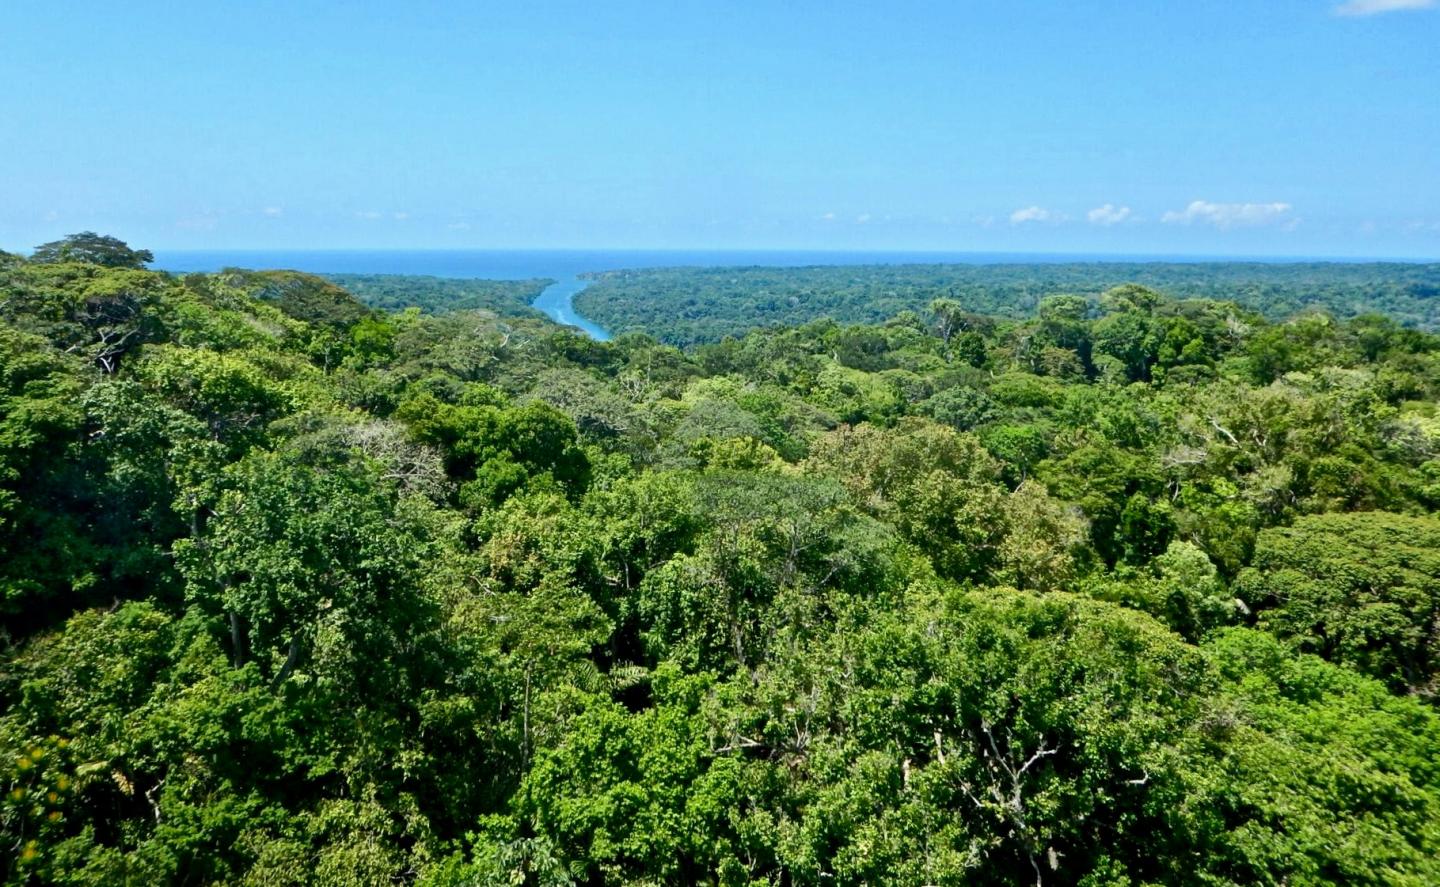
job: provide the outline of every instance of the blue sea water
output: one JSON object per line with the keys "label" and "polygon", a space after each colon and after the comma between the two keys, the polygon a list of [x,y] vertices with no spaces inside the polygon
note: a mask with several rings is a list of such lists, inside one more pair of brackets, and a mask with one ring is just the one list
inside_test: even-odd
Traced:
{"label": "blue sea water", "polygon": [[1296,261],[1292,259],[1158,255],[992,253],[768,250],[241,250],[175,251],[157,250],[154,268],[175,272],[207,272],[229,267],[296,270],[319,274],[342,273],[420,275],[454,278],[508,280],[546,278],[556,280],[532,304],[559,323],[576,326],[601,341],[610,337],[604,329],[576,313],[572,298],[588,284],[578,276],[586,272],[642,268],[693,266],[697,267],[748,266],[790,267],[816,265],[1054,263],[1099,262]]}

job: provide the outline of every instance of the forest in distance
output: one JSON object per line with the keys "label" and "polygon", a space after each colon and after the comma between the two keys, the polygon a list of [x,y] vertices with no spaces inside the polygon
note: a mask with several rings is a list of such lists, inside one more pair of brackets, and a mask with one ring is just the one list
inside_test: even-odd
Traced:
{"label": "forest in distance", "polygon": [[1278,322],[1305,310],[1322,310],[1340,319],[1378,312],[1404,325],[1440,329],[1440,264],[1416,262],[1280,262],[1206,261],[1180,262],[1077,261],[1044,263],[833,265],[802,267],[675,267],[596,272],[586,276],[594,282],[576,298],[577,309],[614,333],[641,332],[678,347],[713,342],[761,327],[799,324],[826,317],[845,323],[878,324],[906,310],[923,312],[934,297],[958,298],[972,312],[1018,320],[1033,315],[1042,299],[1061,293],[1085,295],[1095,302],[1104,291],[1123,284],[1142,284],[1173,297],[1229,300]]}
{"label": "forest in distance", "polygon": [[242,270],[179,275],[148,270],[150,253],[89,232],[0,259],[0,870],[4,884],[825,885],[1436,885],[1440,875],[1440,329],[1438,265],[1173,265],[641,270],[598,274],[576,306],[617,335],[598,343],[528,307],[543,283]]}
{"label": "forest in distance", "polygon": [[384,311],[399,311],[413,307],[430,314],[457,311],[483,309],[506,315],[524,315],[528,313],[534,300],[553,280],[545,279],[515,281],[390,274],[348,274],[324,274],[326,279],[341,287],[367,306]]}

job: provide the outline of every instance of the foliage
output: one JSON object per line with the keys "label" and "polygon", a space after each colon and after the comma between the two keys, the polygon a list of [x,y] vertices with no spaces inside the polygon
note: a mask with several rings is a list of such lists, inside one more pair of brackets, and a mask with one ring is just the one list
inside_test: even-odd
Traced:
{"label": "foliage", "polygon": [[1281,638],[1292,639],[1303,649],[1413,692],[1435,695],[1440,674],[1440,533],[1440,523],[1429,517],[1412,517],[1379,512],[1306,516],[1290,527],[1268,529],[1259,534],[1252,566],[1242,573],[1237,586],[1251,607],[1260,612],[1260,623]]}
{"label": "foliage", "polygon": [[[177,277],[102,263],[1,256],[0,268],[0,844],[4,883],[397,884],[1432,884],[1440,881],[1440,714],[1435,711],[1440,594],[1440,338],[1385,316],[1284,315],[1300,289],[1333,306],[1376,305],[1428,326],[1428,266],[1122,266],[615,272],[586,290],[601,302],[664,281],[646,326],[690,351],[632,332],[601,344],[552,325],[525,307],[537,282],[495,284],[390,278],[330,280],[280,270]],[[820,320],[719,338],[742,327],[824,313],[869,325]]]}
{"label": "foliage", "polygon": [[119,239],[86,231],[38,246],[31,252],[30,261],[42,263],[77,262],[117,268],[141,268],[155,260],[150,250],[135,250]]}
{"label": "foliage", "polygon": [[[947,344],[974,348],[974,340],[965,343],[965,313],[1019,318],[1034,314],[1044,298],[1056,293],[1079,294],[1094,302],[1106,291],[1126,283],[1157,289],[1175,298],[1227,299],[1278,320],[1310,307],[1345,316],[1381,312],[1407,325],[1433,329],[1440,325],[1433,298],[1440,284],[1440,264],[1125,263],[1111,262],[982,265],[820,266],[801,268],[663,268],[602,272],[575,298],[579,311],[615,333],[642,331],[678,346],[717,341],[759,327],[799,325],[825,316],[844,323],[878,323],[905,311],[926,312],[938,298],[944,320],[935,328]],[[1112,349],[1123,347],[1121,335],[1134,339],[1136,322],[1117,319],[1108,324],[1104,337]],[[1109,300],[1117,308],[1123,297]]]}
{"label": "foliage", "polygon": [[460,279],[413,275],[329,274],[325,278],[347,291],[369,307],[384,311],[397,311],[416,306],[429,315],[457,311],[488,310],[504,316],[534,316],[538,313],[530,306],[534,300],[552,281],[546,279],[511,281]]}

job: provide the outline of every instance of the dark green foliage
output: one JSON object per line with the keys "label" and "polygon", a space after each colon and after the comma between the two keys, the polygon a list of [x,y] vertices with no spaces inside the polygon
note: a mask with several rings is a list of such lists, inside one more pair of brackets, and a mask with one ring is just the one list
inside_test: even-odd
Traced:
{"label": "dark green foliage", "polygon": [[1231,630],[1204,647],[1224,683],[1200,723],[1202,740],[1218,753],[1213,771],[1192,769],[1193,778],[1207,787],[1208,819],[1230,825],[1205,867],[1237,883],[1427,884],[1440,878],[1440,774],[1433,751],[1440,725],[1432,707],[1388,694],[1382,684],[1308,656],[1291,656],[1272,636],[1249,630]]}
{"label": "dark green foliage", "polygon": [[1434,696],[1440,686],[1440,522],[1432,518],[1368,512],[1309,516],[1286,528],[1267,529],[1259,534],[1252,567],[1241,574],[1237,587],[1251,606],[1260,612],[1260,624],[1303,649],[1387,682],[1395,687]]}
{"label": "dark green foliage", "polygon": [[135,250],[116,238],[86,231],[38,246],[29,257],[32,262],[44,263],[76,262],[116,268],[141,268],[155,260],[150,250]]}
{"label": "dark green foliage", "polygon": [[[602,344],[555,327],[525,308],[533,285],[356,277],[360,301],[331,281],[285,271],[171,277],[132,267],[0,256],[0,803],[0,879],[9,884],[1085,884],[1434,884],[1440,881],[1440,717],[1435,710],[1440,589],[1440,337],[1376,316],[1267,319],[1304,285],[1319,300],[1403,308],[1426,266],[1127,266],[1129,286],[1105,268],[903,269],[740,270],[615,274],[591,288],[602,296],[658,280],[699,285],[685,310],[652,316],[657,332],[738,330],[733,313],[708,302],[738,293],[764,323],[849,304],[873,325],[814,322],[753,332],[685,352],[634,332]],[[424,307],[384,314],[361,302]]]}
{"label": "dark green foliage", "polygon": [[319,276],[295,271],[249,271],[237,269],[228,269],[215,276],[216,283],[238,289],[255,298],[272,303],[288,316],[307,323],[339,330],[347,329],[371,314],[364,304],[347,290]]}
{"label": "dark green foliage", "polygon": [[[904,311],[932,310],[937,298],[946,317],[938,327],[946,341],[958,336],[957,350],[968,361],[973,344],[963,344],[963,313],[1019,318],[1035,314],[1041,300],[1055,293],[1075,293],[1093,300],[1122,283],[1134,286],[1108,300],[1115,310],[1150,312],[1154,296],[1133,297],[1133,293],[1160,291],[1174,298],[1227,299],[1278,320],[1311,306],[1345,316],[1381,311],[1403,324],[1433,329],[1440,325],[1433,294],[1440,283],[1440,264],[1057,263],[1053,264],[861,266],[820,266],[804,268],[669,268],[604,272],[575,298],[578,310],[613,332],[643,331],[677,345],[713,342],[756,328],[800,324],[825,316],[846,323],[877,323]],[[1128,348],[1138,346],[1133,321],[1123,321],[1128,330],[1123,339],[1111,333],[1109,348]]]}
{"label": "dark green foliage", "polygon": [[995,406],[992,398],[983,391],[965,386],[958,386],[940,391],[926,402],[927,412],[937,421],[963,431],[971,430],[985,423],[995,415]]}
{"label": "dark green foliage", "polygon": [[396,416],[407,423],[418,441],[438,448],[445,456],[447,473],[460,484],[461,501],[477,509],[500,502],[517,491],[534,477],[544,476],[574,496],[583,492],[589,480],[589,460],[575,443],[575,425],[555,408],[539,402],[513,407],[485,403],[452,405],[440,402],[426,393],[401,405]]}
{"label": "dark green foliage", "polygon": [[488,310],[504,316],[535,317],[540,313],[529,306],[552,281],[548,280],[501,281],[477,279],[456,279],[425,276],[402,275],[329,274],[325,278],[354,295],[356,299],[373,308],[385,311],[398,311],[415,306],[428,315],[455,311]]}

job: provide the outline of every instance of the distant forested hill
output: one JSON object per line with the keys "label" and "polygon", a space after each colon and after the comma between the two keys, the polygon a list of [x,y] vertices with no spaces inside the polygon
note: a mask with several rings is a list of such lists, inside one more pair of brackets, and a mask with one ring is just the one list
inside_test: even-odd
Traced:
{"label": "distant forested hill", "polygon": [[1342,318],[1373,312],[1383,312],[1404,325],[1430,329],[1440,328],[1440,264],[1372,263],[1225,263],[1114,263],[696,268],[628,270],[594,274],[594,283],[576,298],[577,309],[616,334],[639,330],[676,345],[712,342],[759,327],[798,324],[826,316],[843,323],[876,323],[905,310],[923,310],[935,297],[953,298],[972,312],[1015,318],[1030,316],[1043,297],[1063,292],[1093,296],[1123,283],[1139,283],[1176,298],[1213,298],[1231,300],[1277,320],[1314,306]]}
{"label": "distant forested hill", "polygon": [[553,281],[544,279],[509,281],[477,279],[458,279],[413,275],[365,274],[330,274],[323,276],[344,288],[370,307],[390,311],[401,310],[408,307],[419,307],[423,313],[434,314],[464,310],[487,309],[502,315],[531,316],[537,313],[530,306],[535,297]]}

